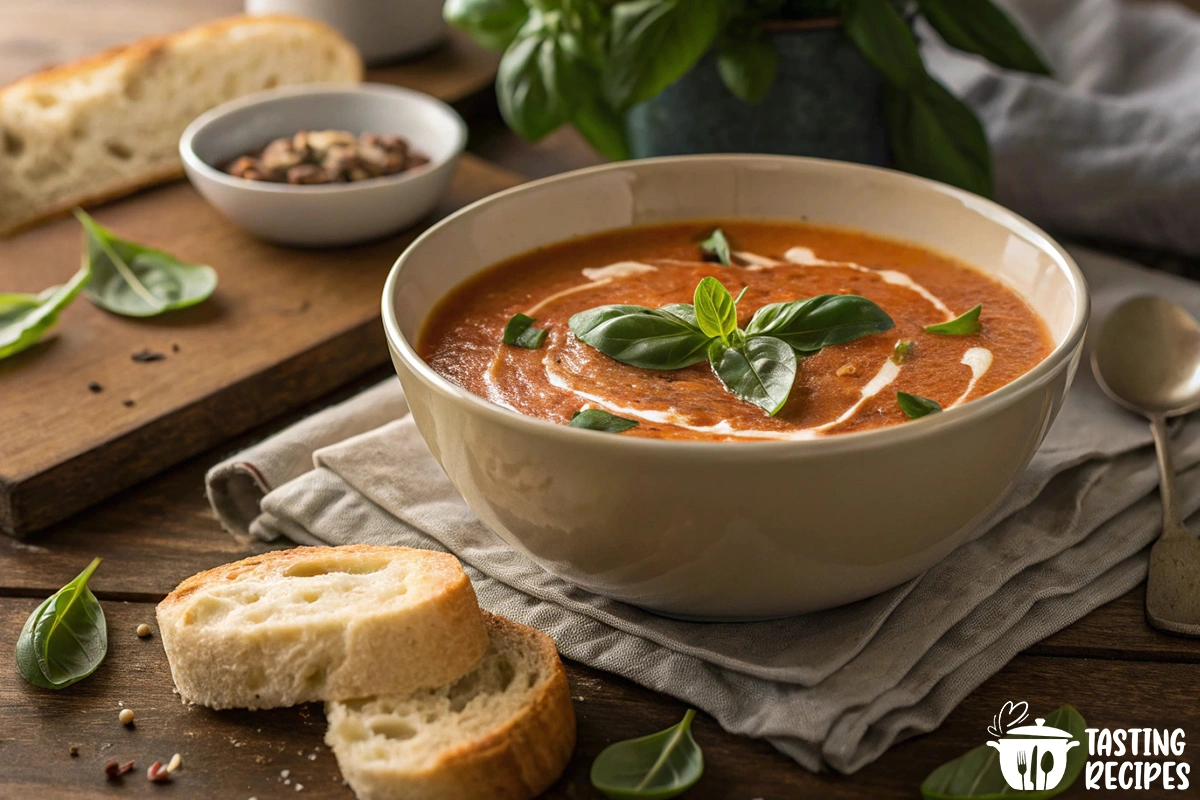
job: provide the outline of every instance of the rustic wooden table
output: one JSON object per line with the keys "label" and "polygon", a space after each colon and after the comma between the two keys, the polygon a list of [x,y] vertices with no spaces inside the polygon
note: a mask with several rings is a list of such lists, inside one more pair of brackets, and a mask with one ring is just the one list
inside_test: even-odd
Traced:
{"label": "rustic wooden table", "polygon": [[[139,640],[134,628],[154,619],[154,604],[188,574],[264,550],[264,545],[234,538],[218,527],[203,496],[203,472],[222,457],[390,374],[383,367],[312,405],[222,445],[23,542],[0,538],[0,798],[85,798],[164,793],[187,798],[311,797],[351,798],[322,739],[325,724],[319,705],[259,712],[219,712],[183,706],[173,692],[167,663],[156,635]],[[1037,711],[1073,703],[1092,724],[1104,727],[1178,727],[1200,736],[1200,708],[1193,695],[1200,673],[1200,643],[1162,634],[1145,625],[1142,587],[1018,655],[963,702],[937,731],[905,742],[853,777],[808,773],[764,743],[727,734],[702,714],[694,728],[706,757],[706,777],[688,796],[710,798],[912,798],[930,770],[982,742],[986,724],[1003,701],[1024,699]],[[56,0],[37,4],[0,0],[0,83],[42,63],[79,55],[138,35],[163,31],[237,9],[237,0],[122,0],[97,4],[81,0]],[[110,648],[107,660],[91,678],[58,693],[34,689],[19,678],[11,657],[21,624],[33,608],[99,554],[105,559],[91,583],[109,618]],[[566,773],[547,795],[554,798],[599,798],[587,779],[591,760],[609,742],[654,731],[678,721],[685,709],[681,702],[578,664],[567,663],[579,724],[579,747]],[[474,152],[531,177],[591,163],[596,159],[571,133],[560,133],[533,147],[519,142],[492,118],[475,126]],[[143,778],[145,766],[180,752],[184,766],[169,785],[153,785]],[[1159,253],[1134,252],[1141,260],[1200,277],[1200,264]],[[118,786],[106,781],[101,766],[110,759],[134,760],[139,767]],[[121,706],[136,709],[137,724],[127,729],[116,720]],[[1066,796],[1083,795],[1082,780]]]}

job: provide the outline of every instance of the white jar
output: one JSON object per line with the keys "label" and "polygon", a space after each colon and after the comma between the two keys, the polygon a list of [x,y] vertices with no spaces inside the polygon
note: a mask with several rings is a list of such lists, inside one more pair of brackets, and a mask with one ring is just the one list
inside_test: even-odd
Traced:
{"label": "white jar", "polygon": [[443,39],[447,32],[447,26],[442,16],[442,0],[246,0],[245,9],[250,14],[288,13],[317,19],[341,31],[360,51],[367,65],[378,64],[413,55],[432,48]]}

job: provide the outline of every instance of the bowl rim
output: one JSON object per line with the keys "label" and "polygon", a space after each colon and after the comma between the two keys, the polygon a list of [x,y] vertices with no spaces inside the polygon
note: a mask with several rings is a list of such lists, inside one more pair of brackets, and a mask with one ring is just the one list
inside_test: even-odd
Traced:
{"label": "bowl rim", "polygon": [[[391,186],[418,179],[453,161],[464,152],[469,131],[464,120],[450,105],[431,95],[401,86],[377,83],[320,82],[289,85],[262,90],[228,101],[205,112],[188,124],[179,140],[179,153],[186,167],[211,181],[236,190],[274,194],[336,195]],[[388,95],[424,104],[447,119],[455,130],[451,151],[441,159],[431,159],[430,163],[416,169],[368,180],[329,184],[297,185],[251,180],[230,175],[205,161],[195,151],[194,140],[204,131],[219,123],[230,115],[249,107],[264,106],[296,96],[317,95]]]}
{"label": "bowl rim", "polygon": [[[802,454],[842,453],[890,446],[960,426],[1000,410],[1052,378],[1064,363],[1080,352],[1090,316],[1091,298],[1085,278],[1071,255],[1039,227],[992,200],[937,181],[885,168],[810,157],[749,154],[705,154],[661,157],[618,162],[570,171],[511,187],[470,204],[434,224],[410,243],[395,261],[385,281],[381,306],[385,336],[392,351],[405,366],[448,400],[482,414],[507,427],[534,436],[558,438],[561,443],[573,441],[591,446],[637,450],[656,449],[716,459],[789,458]],[[915,419],[904,424],[810,439],[743,442],[680,440],[620,436],[558,424],[523,414],[481,398],[442,376],[421,358],[400,330],[393,300],[406,259],[428,238],[480,208],[498,204],[517,192],[580,180],[594,174],[648,166],[706,161],[723,161],[731,163],[775,163],[784,162],[852,173],[867,173],[888,180],[912,183],[952,198],[1021,234],[1051,257],[1067,275],[1076,301],[1076,311],[1066,334],[1044,359],[1024,374],[987,395],[944,412]]]}

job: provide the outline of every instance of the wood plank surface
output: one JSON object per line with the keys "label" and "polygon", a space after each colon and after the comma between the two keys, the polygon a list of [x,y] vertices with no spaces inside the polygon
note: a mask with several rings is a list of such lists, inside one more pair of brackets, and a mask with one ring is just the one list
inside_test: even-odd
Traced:
{"label": "wood plank surface", "polygon": [[[94,210],[97,219],[123,236],[170,252],[188,261],[214,265],[221,278],[216,294],[199,306],[142,321],[106,313],[81,297],[62,314],[54,336],[0,363],[0,392],[5,412],[0,417],[0,530],[22,534],[40,528],[263,421],[314,398],[388,359],[378,316],[382,286],[390,266],[418,230],[382,241],[336,251],[281,248],[256,240],[222,217],[186,183],[177,183]],[[6,291],[36,291],[65,280],[79,267],[80,227],[74,219],[61,219],[0,242],[0,274]],[[514,175],[466,155],[449,195],[440,203],[435,218],[519,181]],[[147,349],[166,358],[148,364],[132,360],[132,354]],[[93,381],[103,390],[88,390]]]}
{"label": "wood plank surface", "polygon": [[[8,662],[0,677],[0,796],[75,799],[111,797],[118,788],[123,796],[170,796],[204,798],[293,798],[352,798],[323,742],[324,718],[320,704],[265,711],[216,711],[183,705],[175,694],[150,604],[103,601],[109,628],[109,656],[90,679],[57,692],[38,689],[23,682]],[[1091,724],[1103,727],[1181,727],[1190,732],[1200,730],[1200,706],[1192,700],[1196,670],[1193,665],[1021,656],[980,688],[953,713],[936,735],[904,742],[854,777],[807,773],[763,742],[727,734],[702,713],[693,731],[705,754],[705,776],[688,797],[739,800],[754,798],[912,798],[919,783],[933,768],[986,740],[986,725],[1006,699],[1026,699],[1035,712],[1046,712],[1065,702],[1075,704]],[[674,725],[686,710],[683,704],[578,664],[567,663],[578,724],[578,746],[566,773],[545,797],[567,799],[601,798],[586,777],[592,760],[609,743]],[[17,631],[38,600],[0,598],[0,652],[13,653]],[[178,751],[184,766],[165,787],[148,783],[144,770],[155,760],[167,761]],[[106,781],[102,766],[112,759],[135,762],[137,768],[118,782]],[[127,729],[116,718],[123,706],[135,710],[136,723]],[[134,629],[143,621],[156,630],[150,638],[138,639]],[[1084,796],[1081,780],[1064,797]],[[1147,792],[1140,797],[1170,797],[1179,793]],[[70,746],[78,745],[78,757],[69,756]]]}

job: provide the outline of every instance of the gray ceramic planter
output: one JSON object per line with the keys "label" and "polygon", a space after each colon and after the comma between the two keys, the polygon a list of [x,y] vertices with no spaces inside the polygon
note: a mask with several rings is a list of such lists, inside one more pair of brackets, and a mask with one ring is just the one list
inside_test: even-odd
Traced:
{"label": "gray ceramic planter", "polygon": [[669,155],[712,153],[764,153],[813,156],[878,165],[886,165],[889,153],[882,105],[883,81],[877,72],[865,61],[837,25],[769,31],[779,52],[779,70],[774,84],[762,102],[752,107],[742,102],[724,86],[717,71],[715,54],[710,53],[690,72],[658,96],[630,110],[626,119],[632,154],[635,158]]}

